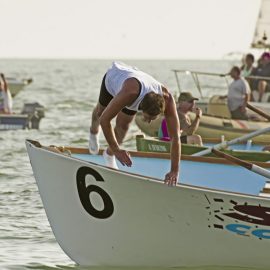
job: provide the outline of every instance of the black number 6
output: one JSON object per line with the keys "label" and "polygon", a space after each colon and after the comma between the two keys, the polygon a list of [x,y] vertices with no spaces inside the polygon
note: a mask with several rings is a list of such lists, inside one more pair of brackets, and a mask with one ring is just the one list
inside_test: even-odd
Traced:
{"label": "black number 6", "polygon": [[[87,167],[82,167],[78,169],[76,177],[77,182],[77,186],[80,200],[85,210],[92,216],[96,218],[103,219],[109,218],[113,213],[114,212],[114,208],[112,200],[108,194],[108,193],[98,186],[94,185],[90,185],[86,187],[86,175],[92,175],[96,180],[97,181],[104,182],[104,180],[100,174],[96,171],[91,168]],[[103,201],[104,205],[104,209],[102,210],[98,210],[95,208],[93,206],[90,199],[90,194],[91,192],[95,192],[99,194],[101,197]]]}

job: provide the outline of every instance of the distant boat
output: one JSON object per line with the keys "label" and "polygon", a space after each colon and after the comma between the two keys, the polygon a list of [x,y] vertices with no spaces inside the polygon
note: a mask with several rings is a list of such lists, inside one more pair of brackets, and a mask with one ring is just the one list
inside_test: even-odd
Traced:
{"label": "distant boat", "polygon": [[33,80],[32,78],[24,79],[19,79],[11,77],[8,77],[6,78],[9,89],[11,93],[12,97],[16,96],[23,88],[33,82]]}
{"label": "distant boat", "polygon": [[8,130],[29,129],[39,129],[40,121],[45,115],[44,111],[45,111],[44,107],[38,103],[26,103],[21,113],[19,114],[0,114],[0,131]]}
{"label": "distant boat", "polygon": [[[263,51],[266,51],[270,49],[270,15],[269,17],[270,11],[270,0],[261,0],[260,8],[259,11],[256,23],[254,32],[250,46],[250,48],[249,52],[253,54],[257,60],[261,55],[262,55]],[[228,60],[232,60],[236,61],[243,60],[243,58],[246,53],[246,51],[233,51],[228,53],[223,56],[223,59]]]}
{"label": "distant boat", "polygon": [[251,46],[252,48],[263,49],[270,49],[270,44],[269,40],[270,36],[270,0],[262,0],[261,3],[260,9],[257,21]]}

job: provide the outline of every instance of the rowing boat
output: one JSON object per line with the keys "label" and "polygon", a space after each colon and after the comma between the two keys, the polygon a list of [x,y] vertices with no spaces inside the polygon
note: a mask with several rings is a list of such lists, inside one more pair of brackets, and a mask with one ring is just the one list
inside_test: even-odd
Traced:
{"label": "rowing boat", "polygon": [[120,171],[105,167],[102,155],[89,155],[87,149],[50,146],[46,147],[37,142],[27,140],[26,144],[28,153],[41,198],[50,224],[58,243],[70,258],[80,265],[108,267],[158,267],[205,266],[270,267],[269,255],[270,241],[270,201],[268,197],[268,184],[267,179],[247,170],[216,159],[218,163],[205,162],[202,157],[196,157],[198,161],[185,159],[181,160],[181,183],[174,187],[165,186],[162,180],[170,165],[169,154],[142,153],[132,152],[133,166],[129,168],[119,165]]}
{"label": "rowing boat", "polygon": [[44,106],[43,106],[36,102],[37,103],[25,103],[23,109],[21,113],[9,114],[0,114],[0,131],[7,130],[29,129],[39,129],[40,121],[45,115],[44,110],[45,112],[45,110]]}
{"label": "rowing boat", "polygon": [[[158,139],[152,138],[146,138],[140,135],[136,135],[136,145],[137,151],[144,152],[168,153],[170,153],[170,149],[171,145],[169,141],[163,141]],[[265,162],[270,161],[270,153],[268,152],[249,150],[235,150],[223,149],[223,151],[228,154],[244,160],[256,161]],[[181,153],[185,155],[191,155],[207,149],[209,147],[195,145],[185,144],[181,143]],[[205,156],[211,157],[214,156],[213,152]]]}
{"label": "rowing boat", "polygon": [[[233,139],[257,130],[269,127],[269,122],[262,122],[241,120],[237,120],[222,118],[206,115],[202,115],[196,134],[202,135],[202,138],[219,138],[222,136],[229,140]],[[163,116],[161,116],[154,120],[150,123],[145,122],[141,113],[137,113],[135,119],[137,126],[146,134],[152,137],[158,137],[158,131],[160,127]],[[266,133],[259,136],[253,139],[254,143],[257,143],[270,141],[270,134]],[[192,120],[195,116],[192,112],[190,115]]]}

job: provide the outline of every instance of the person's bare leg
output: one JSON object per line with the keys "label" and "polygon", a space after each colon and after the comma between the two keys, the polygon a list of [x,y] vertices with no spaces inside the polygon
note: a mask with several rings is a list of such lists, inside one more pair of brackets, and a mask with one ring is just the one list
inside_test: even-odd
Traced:
{"label": "person's bare leg", "polygon": [[92,113],[92,117],[91,121],[90,132],[93,134],[97,134],[99,131],[100,122],[99,119],[105,108],[106,107],[102,106],[99,102],[95,107]]}
{"label": "person's bare leg", "polygon": [[[122,112],[119,112],[116,118],[116,125],[114,129],[115,134],[117,142],[121,145],[128,130],[129,126],[132,121],[134,117],[134,115],[131,116],[126,114]],[[113,153],[109,147],[103,152],[103,156],[105,161],[106,166],[116,169],[118,169],[118,164],[117,166],[115,155],[114,157]]]}
{"label": "person's bare leg", "polygon": [[90,129],[89,140],[89,152],[92,154],[97,154],[99,150],[99,129],[100,123],[99,119],[101,115],[105,108],[105,107],[98,103],[94,109],[92,113],[92,117]]}
{"label": "person's bare leg", "polygon": [[266,81],[259,81],[258,87],[259,97],[258,101],[261,102],[262,102],[262,98],[264,94],[266,89],[267,83]]}
{"label": "person's bare leg", "polygon": [[[128,115],[122,112],[119,112],[116,119],[116,125],[114,129],[115,134],[118,144],[121,145],[126,135],[130,125],[133,120],[135,116],[136,115]],[[111,155],[113,154],[109,147],[108,149],[107,152],[110,156]]]}
{"label": "person's bare leg", "polygon": [[203,146],[202,139],[200,135],[194,134],[193,135],[187,136],[187,143],[190,144],[196,145]]}

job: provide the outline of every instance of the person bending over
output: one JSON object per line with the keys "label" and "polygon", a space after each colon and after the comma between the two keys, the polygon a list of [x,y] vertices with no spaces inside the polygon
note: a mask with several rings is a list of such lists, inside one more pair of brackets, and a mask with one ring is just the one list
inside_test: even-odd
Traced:
{"label": "person bending over", "polygon": [[[99,144],[98,140],[99,128],[101,126],[108,145],[108,147],[103,153],[106,165],[117,169],[116,158],[120,161],[122,165],[132,166],[132,161],[128,152],[120,147],[127,132],[130,124],[134,118],[137,111],[142,111],[144,120],[149,123],[160,115],[164,113],[168,126],[169,133],[172,139],[171,150],[171,166],[170,170],[165,177],[165,182],[169,185],[175,185],[179,174],[179,166],[181,150],[180,139],[180,130],[175,101],[171,94],[162,84],[146,73],[135,68],[120,62],[114,62],[108,70],[103,78],[100,93],[99,100],[92,113],[92,119],[90,128],[89,149],[90,153],[97,154],[99,149]],[[111,122],[116,116],[116,124],[114,130]]]}

